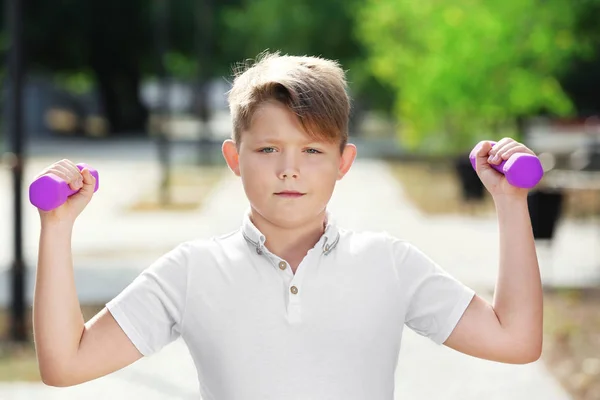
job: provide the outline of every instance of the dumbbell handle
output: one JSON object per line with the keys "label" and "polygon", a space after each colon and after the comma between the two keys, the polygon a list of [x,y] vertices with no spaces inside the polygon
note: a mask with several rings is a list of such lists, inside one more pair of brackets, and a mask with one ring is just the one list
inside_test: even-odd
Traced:
{"label": "dumbbell handle", "polygon": [[[533,188],[542,179],[544,172],[539,158],[534,155],[527,153],[515,153],[508,159],[503,161],[499,164],[490,164],[490,166],[500,173],[504,174],[507,180],[511,185],[522,188]],[[476,169],[476,157],[478,152],[486,141],[482,141],[475,146],[471,152],[469,157],[473,168]],[[491,142],[493,147],[497,142]]]}
{"label": "dumbbell handle", "polygon": [[[31,204],[44,211],[50,211],[60,206],[66,201],[68,197],[78,192],[80,190],[72,190],[66,181],[53,174],[46,174],[39,177],[30,184],[29,191],[29,196]],[[96,181],[94,192],[98,190],[99,184],[99,176],[97,171],[83,162],[77,165],[80,171],[87,167],[91,174],[95,177]]]}

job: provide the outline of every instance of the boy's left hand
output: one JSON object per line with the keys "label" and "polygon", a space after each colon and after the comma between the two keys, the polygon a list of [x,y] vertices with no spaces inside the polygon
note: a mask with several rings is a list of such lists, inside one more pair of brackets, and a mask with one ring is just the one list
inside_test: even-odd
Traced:
{"label": "boy's left hand", "polygon": [[496,171],[490,164],[498,165],[509,158],[516,153],[526,153],[534,155],[536,154],[524,145],[510,138],[503,138],[493,146],[490,142],[484,142],[476,157],[476,169],[479,177],[486,188],[490,193],[494,199],[505,196],[526,198],[529,190],[510,185],[504,175]]}

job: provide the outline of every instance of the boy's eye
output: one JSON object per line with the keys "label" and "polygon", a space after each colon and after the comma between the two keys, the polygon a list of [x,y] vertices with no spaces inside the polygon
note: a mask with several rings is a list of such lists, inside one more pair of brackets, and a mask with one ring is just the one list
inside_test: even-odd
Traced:
{"label": "boy's eye", "polygon": [[322,152],[318,150],[313,148],[310,148],[306,150],[307,153],[314,154],[319,154]]}
{"label": "boy's eye", "polygon": [[260,149],[259,152],[266,153],[271,153],[275,151],[276,150],[272,147],[267,147]]}

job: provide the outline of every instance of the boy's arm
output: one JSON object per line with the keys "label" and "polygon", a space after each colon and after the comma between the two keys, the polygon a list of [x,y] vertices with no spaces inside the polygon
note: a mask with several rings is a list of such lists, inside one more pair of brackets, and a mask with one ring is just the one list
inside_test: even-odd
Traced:
{"label": "boy's arm", "polygon": [[42,223],[33,308],[33,323],[35,344],[42,381],[51,386],[70,386],[91,380],[127,366],[142,356],[125,334],[110,313],[104,309],[85,325],[82,315],[74,281],[71,242],[73,222],[61,221],[46,221]]}
{"label": "boy's arm", "polygon": [[[532,228],[528,209],[526,190],[515,190],[510,194],[498,194],[494,196],[499,225],[500,254],[498,279],[492,305],[476,295],[452,333],[444,344],[458,351],[478,357],[501,362],[522,364],[535,361],[540,357],[542,349],[543,319],[543,294]],[[487,157],[487,149],[484,149],[479,159]]]}

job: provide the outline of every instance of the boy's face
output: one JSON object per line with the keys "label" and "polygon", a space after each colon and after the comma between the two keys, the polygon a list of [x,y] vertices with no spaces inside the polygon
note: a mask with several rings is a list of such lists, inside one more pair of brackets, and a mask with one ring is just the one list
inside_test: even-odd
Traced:
{"label": "boy's face", "polygon": [[356,155],[356,147],[349,143],[341,154],[339,143],[328,143],[312,139],[306,134],[296,116],[280,103],[265,103],[256,111],[250,129],[242,134],[241,142],[238,149],[233,141],[227,140],[223,145],[223,154],[231,170],[242,178],[243,186],[254,213],[258,213],[261,217],[278,226],[290,228],[305,223],[322,215],[331,197],[336,181],[342,178],[348,171]]}

